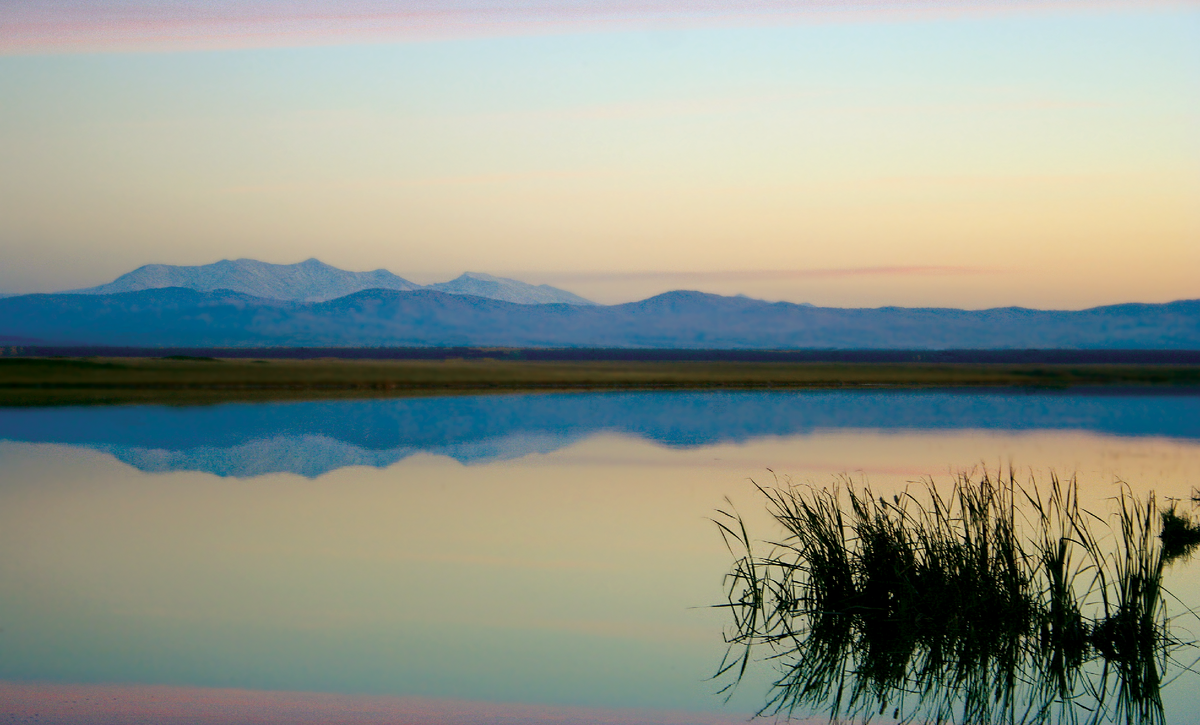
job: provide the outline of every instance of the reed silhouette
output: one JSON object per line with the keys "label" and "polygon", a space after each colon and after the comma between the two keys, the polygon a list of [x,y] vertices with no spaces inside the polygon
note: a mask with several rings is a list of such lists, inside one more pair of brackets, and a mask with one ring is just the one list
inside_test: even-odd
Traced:
{"label": "reed silhouette", "polygon": [[785,536],[759,554],[742,518],[732,509],[719,511],[715,520],[735,560],[726,580],[732,626],[726,637],[729,648],[715,675],[727,692],[740,683],[759,654],[779,670],[759,715],[787,717],[825,712],[832,720],[870,720],[878,716],[899,722],[944,723],[1164,723],[1165,717],[1160,693],[1168,666],[1190,669],[1177,655],[1192,644],[1173,637],[1162,583],[1164,566],[1187,557],[1200,543],[1200,529],[1172,506],[1161,512],[1153,494],[1140,500],[1124,485],[1108,518],[1081,509],[1075,481],[1051,477],[1049,486],[1019,485],[1013,473],[960,474],[945,494],[930,481],[887,500],[844,477],[825,489],[783,481],[759,489]]}

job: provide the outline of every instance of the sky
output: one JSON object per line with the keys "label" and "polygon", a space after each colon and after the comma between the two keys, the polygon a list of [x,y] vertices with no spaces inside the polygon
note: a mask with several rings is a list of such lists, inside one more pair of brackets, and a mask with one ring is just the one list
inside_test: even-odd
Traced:
{"label": "sky", "polygon": [[469,270],[552,284],[604,303],[626,302],[676,288],[845,307],[910,306],[1081,308],[1129,301],[1160,302],[1200,295],[1200,2],[751,0],[672,3],[659,0],[402,1],[39,0],[0,4],[0,293],[48,292],[102,284],[144,263],[203,264],[239,256],[286,264],[312,257],[352,271],[386,268],[417,283],[437,283]]}

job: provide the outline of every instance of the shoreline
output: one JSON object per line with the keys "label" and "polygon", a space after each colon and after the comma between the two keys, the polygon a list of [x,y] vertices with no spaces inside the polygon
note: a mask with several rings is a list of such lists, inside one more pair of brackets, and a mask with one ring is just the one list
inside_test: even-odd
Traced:
{"label": "shoreline", "polygon": [[9,358],[0,358],[0,406],[156,403],[187,405],[245,401],[370,398],[499,393],[677,390],[984,389],[994,388],[1132,390],[1200,394],[1200,365],[1081,363],[1077,364],[675,361],[537,361],[487,358],[427,360],[299,359],[177,357],[173,358]]}

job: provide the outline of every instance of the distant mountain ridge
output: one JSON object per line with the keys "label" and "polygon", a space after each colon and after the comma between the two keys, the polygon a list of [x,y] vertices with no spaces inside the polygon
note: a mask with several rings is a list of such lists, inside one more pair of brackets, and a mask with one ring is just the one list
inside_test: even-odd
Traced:
{"label": "distant mountain ridge", "polygon": [[112,294],[40,294],[0,299],[0,339],[31,339],[46,344],[84,344],[157,347],[373,347],[408,346],[680,348],[741,349],[1200,349],[1200,299],[1160,304],[1123,304],[1076,311],[1051,311],[1014,308],[983,310],[890,307],[874,309],[823,308],[679,290],[623,305],[523,304],[424,289],[406,291],[369,289],[324,302],[299,302],[258,297],[227,290],[203,292],[178,287]]}
{"label": "distant mountain ridge", "polygon": [[454,294],[471,295],[521,304],[555,304],[594,305],[595,303],[572,293],[545,284],[536,286],[513,280],[480,273],[468,272],[449,282],[432,284],[427,289]]}
{"label": "distant mountain ridge", "polygon": [[289,265],[272,264],[250,259],[224,260],[208,265],[184,266],[157,264],[145,265],[121,276],[112,282],[95,287],[72,291],[76,294],[98,295],[177,287],[206,292],[224,289],[264,298],[316,302],[334,299],[366,289],[412,290],[420,286],[383,269],[366,272],[351,272],[339,269],[311,258],[303,262]]}
{"label": "distant mountain ridge", "polygon": [[[346,271],[311,258],[296,264],[273,264],[250,259],[224,260],[209,265],[185,266],[157,264],[144,265],[107,284],[66,292],[70,294],[102,295],[177,287],[204,292],[229,290],[261,298],[302,302],[324,302],[369,289],[408,291],[424,288],[385,269],[363,272]],[[554,304],[593,305],[591,301],[548,285],[532,285],[520,281],[479,273],[466,273],[453,281],[428,286],[446,293],[477,296],[523,304]]]}

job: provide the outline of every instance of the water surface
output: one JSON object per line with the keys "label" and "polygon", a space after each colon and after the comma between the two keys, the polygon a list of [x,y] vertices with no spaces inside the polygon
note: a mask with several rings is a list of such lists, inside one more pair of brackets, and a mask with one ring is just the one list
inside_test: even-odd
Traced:
{"label": "water surface", "polygon": [[[772,530],[752,483],[783,475],[819,483],[846,472],[887,493],[917,478],[983,465],[1014,464],[1024,474],[1077,473],[1087,502],[1102,510],[1123,479],[1138,491],[1187,499],[1200,479],[1200,396],[1021,392],[859,392],[546,394],[178,407],[140,406],[0,410],[0,680],[46,686],[157,686],[392,698],[405,702],[473,703],[472,708],[559,707],[558,719],[659,717],[664,723],[744,718],[761,705],[769,670],[747,681],[726,704],[710,679],[724,650],[721,602],[729,556],[708,517],[729,498],[767,536]],[[1186,723],[1195,703],[1186,682],[1167,688],[1168,721]],[[1196,600],[1182,568],[1172,588]]]}

